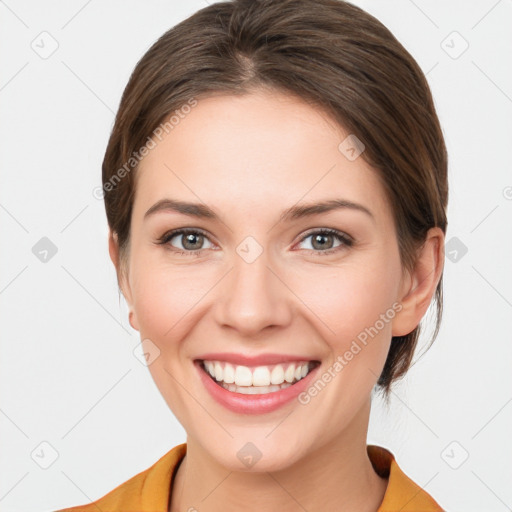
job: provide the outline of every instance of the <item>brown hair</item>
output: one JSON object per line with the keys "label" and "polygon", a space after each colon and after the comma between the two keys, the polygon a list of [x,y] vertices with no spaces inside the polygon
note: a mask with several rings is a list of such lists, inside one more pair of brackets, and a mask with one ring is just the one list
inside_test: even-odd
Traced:
{"label": "brown hair", "polygon": [[[104,197],[108,223],[118,242],[122,260],[128,250],[138,152],[166,119],[192,100],[218,93],[245,94],[257,88],[266,88],[292,94],[320,108],[365,144],[362,158],[375,168],[386,189],[393,211],[402,265],[411,271],[414,267],[417,252],[424,241],[429,228],[438,226],[446,233],[447,221],[445,211],[448,199],[447,156],[444,140],[427,81],[418,64],[383,24],[360,8],[340,0],[232,0],[213,4],[200,10],[162,35],[138,62],[124,91],[102,165]],[[404,375],[410,366],[420,332],[419,326],[406,336],[393,337],[385,365],[377,384],[388,398],[392,381]],[[437,307],[436,324],[431,344],[438,334],[442,313],[442,273],[434,297]]]}

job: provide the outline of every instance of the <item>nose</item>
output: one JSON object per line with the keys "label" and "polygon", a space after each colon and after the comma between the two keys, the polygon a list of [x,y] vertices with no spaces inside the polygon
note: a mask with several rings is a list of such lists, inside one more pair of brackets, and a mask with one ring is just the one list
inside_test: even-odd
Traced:
{"label": "nose", "polygon": [[225,329],[229,327],[237,332],[239,337],[256,338],[260,333],[273,327],[275,329],[284,327],[291,322],[293,305],[293,294],[278,270],[273,268],[268,259],[265,251],[254,261],[250,262],[235,253],[233,267],[227,276],[222,280],[215,306],[215,318],[219,326]]}

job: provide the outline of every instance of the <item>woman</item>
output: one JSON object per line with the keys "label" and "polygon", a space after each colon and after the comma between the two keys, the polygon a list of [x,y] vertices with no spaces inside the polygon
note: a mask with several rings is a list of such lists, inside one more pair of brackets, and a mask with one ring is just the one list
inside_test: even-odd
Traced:
{"label": "woman", "polygon": [[437,306],[436,337],[442,312],[442,277],[448,192],[446,149],[428,85],[417,63],[381,23],[357,7],[339,0],[238,0],[209,5],[164,34],[138,62],[123,95],[103,163],[103,189],[110,234],[109,248],[133,328],[139,330],[150,372],[169,407],[187,432],[187,442],[176,446],[154,464],[93,503],[66,510],[139,511],[294,510],[441,511],[439,503],[404,474],[388,449],[366,444],[372,392],[376,389],[388,397],[392,384],[408,370],[420,332],[419,325],[433,299]]}

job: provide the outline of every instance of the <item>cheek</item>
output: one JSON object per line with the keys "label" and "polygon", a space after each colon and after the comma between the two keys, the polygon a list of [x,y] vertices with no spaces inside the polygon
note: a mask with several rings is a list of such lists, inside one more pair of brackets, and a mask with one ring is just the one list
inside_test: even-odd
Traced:
{"label": "cheek", "polygon": [[[311,318],[321,331],[331,350],[337,355],[349,350],[353,341],[357,340],[360,346],[365,348],[359,359],[367,357],[381,359],[386,356],[392,329],[392,320],[396,313],[397,304],[395,302],[399,279],[399,268],[395,262],[391,260],[381,262],[377,259],[335,269],[320,270],[307,274],[294,288],[305,304],[314,314]],[[371,349],[369,341],[380,339],[380,344],[372,343]]]}
{"label": "cheek", "polygon": [[134,309],[139,323],[141,336],[152,339],[163,350],[176,345],[165,341],[181,339],[190,328],[196,314],[201,307],[206,292],[213,287],[215,281],[211,272],[203,271],[196,268],[192,271],[186,266],[176,266],[172,267],[147,261],[134,267],[133,283]]}
{"label": "cheek", "polygon": [[[298,294],[315,314],[309,316],[327,346],[329,356],[322,374],[317,378],[322,382],[312,384],[303,400],[311,400],[318,393],[317,389],[327,388],[320,401],[315,402],[315,414],[322,420],[325,411],[329,411],[330,422],[334,420],[335,428],[341,428],[366,402],[380,375],[385,363],[391,342],[392,322],[400,305],[395,301],[398,285],[396,269],[391,266],[385,270],[383,263],[372,268],[369,264],[366,268],[340,269],[323,278],[318,274],[308,276]],[[318,290],[316,294],[310,291],[314,289]]]}
{"label": "cheek", "polygon": [[134,268],[133,278],[134,308],[138,320],[141,339],[149,339],[159,348],[159,355],[148,367],[154,381],[171,410],[182,424],[188,424],[187,412],[190,408],[189,397],[176,382],[185,382],[191,367],[181,341],[191,333],[197,321],[197,315],[203,303],[200,298],[204,296],[205,289],[198,285],[197,274],[191,279],[190,269],[175,267],[171,269],[164,265],[151,264],[145,263]]}

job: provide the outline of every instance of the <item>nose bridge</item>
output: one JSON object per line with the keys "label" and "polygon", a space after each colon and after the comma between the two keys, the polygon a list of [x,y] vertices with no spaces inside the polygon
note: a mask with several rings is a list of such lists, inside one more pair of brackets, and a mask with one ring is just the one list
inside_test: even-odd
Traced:
{"label": "nose bridge", "polygon": [[266,327],[284,325],[290,321],[291,316],[290,312],[289,295],[287,288],[276,275],[267,251],[251,237],[247,237],[236,249],[233,259],[233,268],[224,281],[221,295],[216,306],[216,317],[219,324],[231,327],[248,336],[254,336]]}

